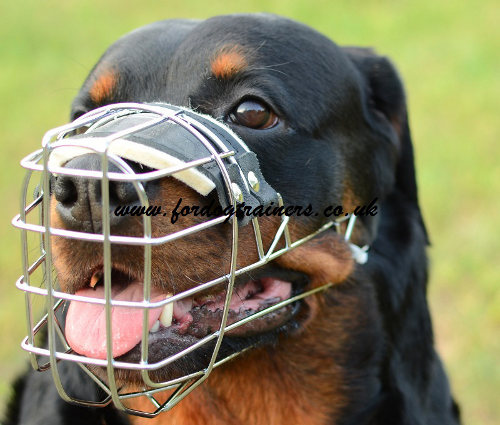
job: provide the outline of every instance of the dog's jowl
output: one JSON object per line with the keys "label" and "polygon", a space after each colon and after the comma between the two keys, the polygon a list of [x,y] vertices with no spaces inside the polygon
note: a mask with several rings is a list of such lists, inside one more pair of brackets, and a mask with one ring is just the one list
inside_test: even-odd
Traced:
{"label": "dog's jowl", "polygon": [[[42,150],[22,161],[40,177],[37,192],[27,194],[26,209],[15,221],[17,227],[40,234],[36,247],[42,254],[17,283],[21,290],[47,298],[48,312],[23,343],[39,371],[29,371],[17,380],[5,424],[199,424],[298,425],[355,424],[442,425],[459,423],[459,414],[438,356],[434,350],[432,328],[426,299],[428,238],[419,206],[403,84],[391,61],[367,48],[341,47],[307,26],[276,16],[260,14],[215,17],[204,21],[170,20],[152,24],[128,34],[111,46],[92,70],[70,107],[72,124],[47,132]],[[35,288],[26,277],[39,266],[45,269],[45,286]],[[28,224],[27,216],[38,210],[39,225]]]}

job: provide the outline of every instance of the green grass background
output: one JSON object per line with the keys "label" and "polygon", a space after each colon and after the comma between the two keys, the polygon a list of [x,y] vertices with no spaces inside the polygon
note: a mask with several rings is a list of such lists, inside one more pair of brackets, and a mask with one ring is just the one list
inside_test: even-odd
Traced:
{"label": "green grass background", "polygon": [[286,15],[310,25],[342,44],[373,46],[393,59],[405,80],[415,147],[421,203],[433,243],[430,252],[432,267],[429,295],[433,314],[437,346],[443,357],[466,424],[496,425],[500,414],[499,394],[500,388],[500,297],[497,284],[500,260],[499,223],[500,168],[499,99],[500,8],[496,1],[423,0],[419,1],[239,1],[199,0],[189,1],[20,0],[16,2],[1,0],[0,7],[0,196],[2,207],[0,230],[0,411],[4,408],[11,380],[24,366],[26,359],[18,346],[24,332],[23,297],[13,284],[20,273],[19,235],[8,223],[17,210],[20,182],[23,174],[18,162],[21,157],[38,147],[44,131],[67,121],[69,104],[89,70],[107,46],[123,33],[150,22],[169,17],[204,17],[232,12],[265,11]]}

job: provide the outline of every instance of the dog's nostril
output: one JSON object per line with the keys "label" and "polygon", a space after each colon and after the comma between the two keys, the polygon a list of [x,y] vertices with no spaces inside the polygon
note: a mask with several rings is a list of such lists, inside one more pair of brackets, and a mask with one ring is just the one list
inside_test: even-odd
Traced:
{"label": "dog's nostril", "polygon": [[130,204],[139,200],[138,195],[134,187],[131,183],[119,182],[110,182],[109,190],[110,198],[110,203],[119,205]]}
{"label": "dog's nostril", "polygon": [[[96,206],[102,202],[101,179],[90,179],[78,176],[63,175],[56,177],[53,188],[55,197],[58,202],[65,207],[84,206]],[[120,205],[133,203],[138,201],[139,197],[132,183],[127,182],[109,180],[109,197],[111,205]],[[80,169],[94,171],[101,171],[101,161],[98,155],[94,154],[89,154],[76,157],[68,162],[65,167],[71,169]],[[109,164],[109,172],[120,172],[119,168],[113,164]],[[135,163],[131,163],[131,167],[137,172]]]}
{"label": "dog's nostril", "polygon": [[56,180],[54,188],[54,194],[57,201],[66,206],[74,204],[78,199],[78,193],[77,188],[73,180],[68,176],[59,176]]}
{"label": "dog's nostril", "polygon": [[[70,207],[77,204],[79,200],[79,191],[86,192],[80,194],[84,203],[90,202],[101,203],[102,196],[101,191],[101,182],[98,180],[86,180],[82,178],[79,179],[71,176],[61,176],[56,179],[54,187],[54,194],[57,201],[65,207]],[[138,201],[138,195],[132,183],[109,181],[109,197],[111,205],[124,205],[133,203]]]}

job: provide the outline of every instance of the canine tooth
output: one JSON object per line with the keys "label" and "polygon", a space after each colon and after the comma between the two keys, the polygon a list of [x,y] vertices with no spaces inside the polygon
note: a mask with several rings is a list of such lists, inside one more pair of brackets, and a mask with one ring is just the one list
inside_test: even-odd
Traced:
{"label": "canine tooth", "polygon": [[92,275],[90,282],[90,287],[93,288],[95,287],[98,282],[102,279],[103,275],[103,274],[100,270]]}
{"label": "canine tooth", "polygon": [[171,326],[173,317],[173,303],[167,303],[163,308],[162,312],[160,316],[160,321],[163,326],[167,327]]}
{"label": "canine tooth", "polygon": [[151,333],[154,333],[158,331],[160,327],[160,322],[158,319],[154,324],[152,328],[150,330]]}

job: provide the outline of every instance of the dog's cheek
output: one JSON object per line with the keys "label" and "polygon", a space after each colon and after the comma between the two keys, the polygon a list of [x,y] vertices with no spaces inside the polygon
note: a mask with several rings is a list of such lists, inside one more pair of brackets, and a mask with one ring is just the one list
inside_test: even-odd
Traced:
{"label": "dog's cheek", "polygon": [[311,241],[290,251],[277,259],[277,263],[282,267],[302,272],[308,275],[311,280],[311,287],[314,288],[330,282],[334,284],[338,284],[346,280],[352,272],[354,268],[354,263],[351,253],[347,244],[340,239],[337,235],[332,233]]}
{"label": "dog's cheek", "polygon": [[[345,244],[331,237],[326,236],[319,240],[310,242],[310,245],[301,246],[290,252],[278,259],[278,263],[283,267],[303,272],[308,275],[311,280],[311,288],[315,288],[330,282],[338,285],[345,281],[353,271],[354,265],[350,251]],[[300,315],[297,319],[302,323],[299,333],[303,334],[321,318],[321,311],[325,310],[324,292],[307,297],[303,301],[308,308],[302,309]]]}
{"label": "dog's cheek", "polygon": [[[233,239],[232,222],[228,221],[179,239],[174,242],[161,245],[153,249],[152,271],[155,275],[153,279],[168,283],[172,278],[173,270],[182,271],[181,275],[184,282],[176,282],[176,289],[181,290],[187,289],[195,282],[206,282],[229,273]],[[183,184],[173,179],[165,179],[160,185],[154,198],[149,200],[151,205],[161,205],[166,214],[152,218],[153,237],[159,237],[186,229],[214,218],[189,213],[184,216],[179,215],[176,222],[172,224],[171,219],[173,210],[179,212],[182,207],[176,207],[181,198],[183,207],[206,206],[209,202],[209,198],[204,198]],[[253,225],[251,223],[243,227],[238,227],[237,250],[237,270],[260,261]],[[258,218],[264,252],[267,252],[272,243],[281,222],[281,218],[276,216],[266,217]],[[283,241],[276,246],[276,250],[284,246]]]}
{"label": "dog's cheek", "polygon": [[[153,280],[170,283],[170,287],[175,284],[176,290],[185,290],[192,286],[194,282],[200,283],[209,281],[229,273],[233,239],[231,222],[219,224],[191,235],[185,236],[170,243],[163,244],[153,248],[152,263],[152,274]],[[195,192],[181,183],[173,180],[168,182],[162,181],[154,198],[149,200],[151,205],[161,205],[166,215],[161,214],[151,219],[153,237],[160,237],[186,229],[214,218],[189,213],[184,216],[179,215],[175,223],[171,223],[172,211],[180,211],[181,207],[175,208],[182,197],[182,206],[189,207],[195,206],[202,207],[208,205],[208,198],[203,198]],[[239,269],[259,261],[256,239],[252,224],[238,228],[237,251],[237,268]],[[279,218],[271,217],[260,218],[263,245],[265,250],[270,246],[274,235],[279,226]]]}

